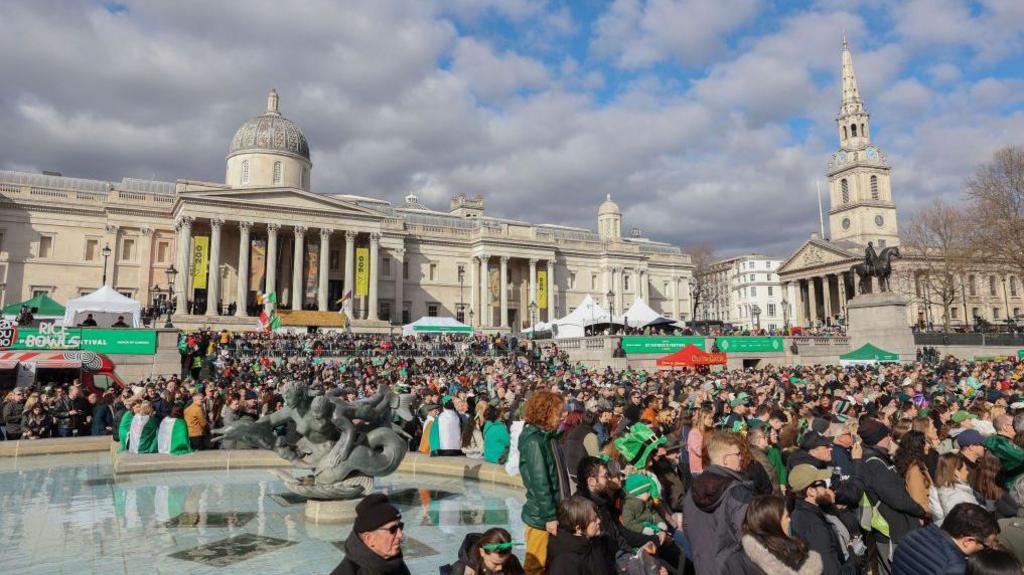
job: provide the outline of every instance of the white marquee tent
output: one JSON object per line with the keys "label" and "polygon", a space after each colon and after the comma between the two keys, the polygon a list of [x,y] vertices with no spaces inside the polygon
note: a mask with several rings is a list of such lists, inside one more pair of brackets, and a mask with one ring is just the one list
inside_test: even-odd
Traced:
{"label": "white marquee tent", "polygon": [[141,318],[141,304],[137,301],[117,293],[112,287],[104,285],[96,291],[81,297],[70,300],[67,304],[63,321],[65,327],[77,326],[91,313],[98,327],[109,327],[117,321],[118,316],[124,316],[126,323],[135,328],[142,327]]}
{"label": "white marquee tent", "polygon": [[594,302],[588,294],[577,308],[565,317],[552,321],[552,325],[557,326],[557,333],[555,337],[559,339],[584,336],[585,328],[594,325],[614,323],[621,324],[621,319],[611,317],[609,312]]}
{"label": "white marquee tent", "polygon": [[665,325],[674,323],[674,321],[663,316],[651,308],[641,298],[636,298],[633,304],[624,315],[624,320],[629,327],[638,328],[642,328],[649,325]]}
{"label": "white marquee tent", "polygon": [[432,317],[424,316],[412,323],[402,326],[403,336],[419,334],[456,333],[469,334],[473,334],[473,328],[450,317]]}

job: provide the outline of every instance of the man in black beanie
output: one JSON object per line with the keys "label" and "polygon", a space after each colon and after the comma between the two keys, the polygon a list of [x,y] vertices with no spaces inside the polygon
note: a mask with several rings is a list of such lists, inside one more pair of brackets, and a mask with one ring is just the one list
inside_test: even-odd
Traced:
{"label": "man in black beanie", "polygon": [[410,571],[404,562],[401,550],[401,543],[404,537],[404,526],[400,512],[389,501],[387,495],[380,493],[374,493],[365,497],[356,507],[357,516],[353,528],[344,545],[345,556],[338,566],[332,571],[331,575],[409,575]]}

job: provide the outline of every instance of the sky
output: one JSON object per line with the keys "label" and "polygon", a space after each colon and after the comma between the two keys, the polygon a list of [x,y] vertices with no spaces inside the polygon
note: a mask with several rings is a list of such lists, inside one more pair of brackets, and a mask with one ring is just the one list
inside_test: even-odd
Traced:
{"label": "sky", "polygon": [[647,237],[683,246],[707,242],[721,255],[752,251],[787,257],[818,225],[816,183],[824,186],[827,161],[839,143],[834,122],[839,106],[840,51],[844,30],[849,39],[862,97],[871,116],[872,137],[893,165],[893,193],[902,223],[935,198],[960,201],[965,179],[1000,146],[1024,144],[1024,0],[381,0],[121,1],[8,0],[0,4],[0,71],[0,167],[117,181],[124,177],[223,181],[226,149],[238,125],[265,109],[268,89],[278,89],[282,114],[298,124],[310,141],[313,191],[364,195],[399,202],[411,192],[429,207],[445,210],[452,194],[484,195],[488,215],[595,228],[597,207],[609,193],[623,210],[623,233],[636,227]]}

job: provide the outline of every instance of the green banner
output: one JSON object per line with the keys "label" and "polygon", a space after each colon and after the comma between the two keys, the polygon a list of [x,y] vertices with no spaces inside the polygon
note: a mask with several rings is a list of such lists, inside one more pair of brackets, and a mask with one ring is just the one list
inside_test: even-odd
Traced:
{"label": "green banner", "polygon": [[423,325],[417,325],[412,327],[414,332],[434,332],[457,333],[472,333],[474,329],[470,326],[453,326],[443,325],[439,326]]}
{"label": "green banner", "polygon": [[1024,349],[1020,349],[1022,350],[1018,350],[1017,355],[1018,359],[1020,360],[1024,360]]}
{"label": "green banner", "polygon": [[670,337],[640,336],[627,336],[622,338],[622,346],[625,354],[667,354],[675,352],[689,344],[693,344],[705,352],[705,338],[700,336]]}
{"label": "green banner", "polygon": [[784,352],[784,341],[782,337],[769,337],[744,336],[740,337],[718,337],[715,342],[720,351],[728,353],[767,352]]}
{"label": "green banner", "polygon": [[157,332],[153,330],[135,329],[98,329],[66,328],[45,324],[37,328],[19,328],[17,342],[9,349],[16,350],[80,350],[111,354],[152,355],[156,353]]}

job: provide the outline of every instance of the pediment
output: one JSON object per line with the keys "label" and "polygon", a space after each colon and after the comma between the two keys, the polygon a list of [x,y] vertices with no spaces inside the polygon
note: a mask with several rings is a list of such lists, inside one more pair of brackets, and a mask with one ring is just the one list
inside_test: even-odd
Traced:
{"label": "pediment", "polygon": [[182,200],[198,199],[236,204],[241,203],[250,209],[270,208],[276,211],[287,210],[319,211],[325,213],[383,217],[380,213],[367,209],[351,202],[334,197],[292,188],[273,188],[269,189],[243,189],[209,190],[181,193]]}
{"label": "pediment", "polygon": [[832,246],[827,242],[808,240],[788,259],[780,267],[778,272],[780,275],[809,268],[849,262],[856,256],[837,246]]}

